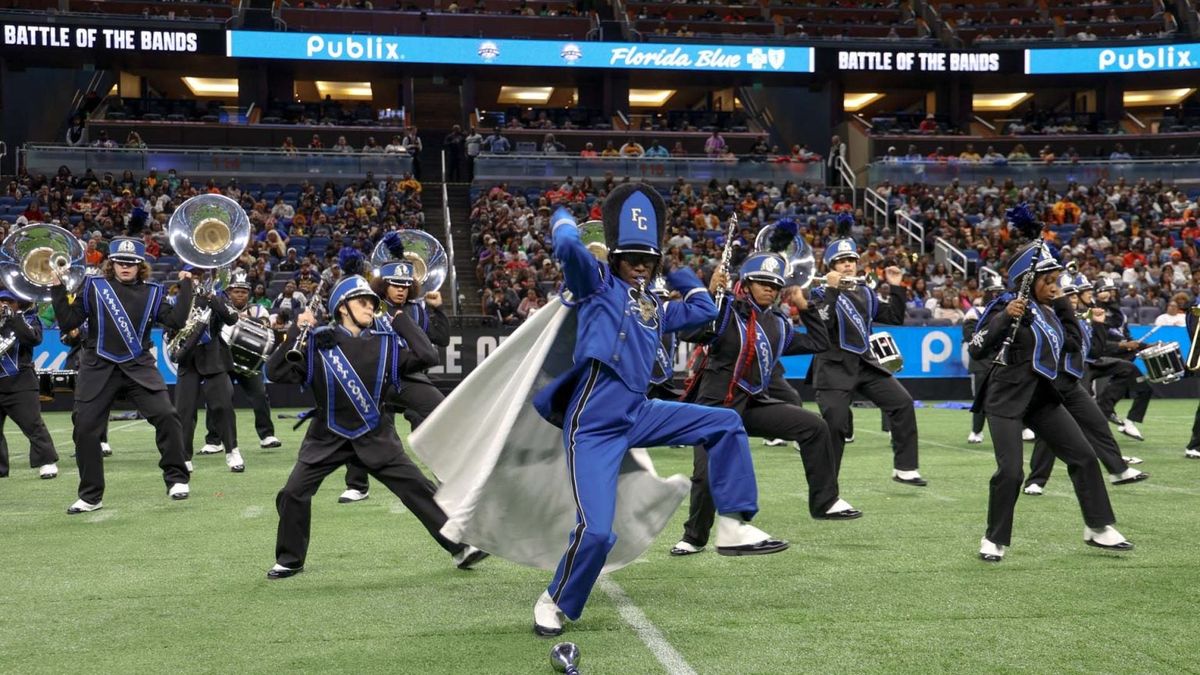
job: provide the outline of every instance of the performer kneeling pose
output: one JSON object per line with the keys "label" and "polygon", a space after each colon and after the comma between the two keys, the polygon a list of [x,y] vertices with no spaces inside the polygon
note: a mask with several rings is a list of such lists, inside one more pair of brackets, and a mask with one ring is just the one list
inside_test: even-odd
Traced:
{"label": "performer kneeling pose", "polygon": [[0,343],[7,343],[8,347],[0,355],[0,478],[9,474],[9,461],[7,444],[3,437],[3,427],[7,418],[11,417],[29,441],[29,456],[30,466],[37,469],[41,479],[52,479],[58,476],[56,449],[42,418],[38,393],[39,387],[38,377],[33,366],[33,348],[42,342],[43,331],[40,321],[35,314],[21,312],[19,297],[4,289],[0,294]]}
{"label": "performer kneeling pose", "polygon": [[[722,303],[716,322],[684,336],[687,341],[708,345],[708,353],[692,386],[695,402],[708,406],[725,407],[738,411],[748,435],[798,442],[809,488],[809,512],[814,519],[854,519],[863,514],[839,497],[837,473],[833,465],[829,428],[819,415],[773,395],[777,388],[774,373],[782,356],[821,353],[830,347],[826,329],[817,309],[809,306],[800,287],[791,287],[790,302],[800,310],[807,333],[794,332],[790,321],[775,305],[785,283],[783,272],[788,262],[776,253],[751,254],[740,268],[740,288],[736,296]],[[713,504],[707,478],[707,452],[701,446],[696,447],[690,507],[683,539],[671,550],[671,555],[687,555],[704,550],[713,521]],[[713,284],[724,285],[720,275],[714,275]]]}
{"label": "performer kneeling pose", "polygon": [[[1089,310],[1081,315],[1078,295],[1082,288],[1091,288],[1091,284],[1083,274],[1075,275],[1068,271],[1060,275],[1058,283],[1064,297],[1055,300],[1056,313],[1067,316],[1062,321],[1066,337],[1055,385],[1066,409],[1076,421],[1100,461],[1110,473],[1111,482],[1116,486],[1145,480],[1149,475],[1130,467],[1122,457],[1120,449],[1096,402],[1084,389],[1080,382],[1089,363],[1093,362],[1098,352],[1094,331],[1104,332],[1104,309]],[[1023,492],[1030,495],[1041,495],[1053,469],[1054,456],[1045,438],[1038,437],[1030,463],[1030,473]],[[1066,315],[1066,307],[1058,307],[1064,303],[1070,303],[1070,314]]]}
{"label": "performer kneeling pose", "polygon": [[[65,287],[57,280],[52,288],[52,304],[61,330],[68,331],[88,323],[75,391],[74,440],[80,477],[78,500],[67,509],[68,515],[101,509],[105,484],[99,430],[106,428],[113,401],[122,392],[155,429],[160,462],[169,497],[176,500],[187,499],[189,490],[180,418],[172,404],[151,349],[151,329],[156,322],[176,331],[185,325],[189,311],[188,303],[163,303],[163,287],[146,281],[152,271],[145,262],[144,243],[137,238],[114,238],[110,244],[110,256],[101,267],[101,275],[88,277],[74,300],[68,299]],[[192,297],[191,274],[180,271],[179,297]]]}
{"label": "performer kneeling pose", "polygon": [[574,367],[538,393],[533,401],[541,415],[562,428],[571,485],[575,498],[577,521],[551,583],[534,605],[534,631],[541,636],[562,633],[562,615],[577,620],[617,538],[612,528],[619,468],[629,448],[681,444],[707,447],[712,492],[718,513],[718,553],[729,555],[775,553],[788,547],[747,522],[757,511],[757,490],[747,436],[736,411],[645,398],[662,333],[698,326],[715,318],[716,309],[696,276],[684,268],[667,274],[667,281],[685,300],[668,303],[664,310],[646,288],[660,263],[666,208],[661,196],[649,185],[626,182],[607,195],[602,211],[609,263],[600,263],[582,242],[576,222],[567,210],[559,209],[552,218],[553,251],[563,266],[566,287],[578,314]]}
{"label": "performer kneeling pose", "polygon": [[[400,373],[418,371],[438,364],[439,356],[421,330],[402,312],[393,319],[390,331],[375,323],[375,313],[380,300],[363,276],[350,276],[337,283],[330,296],[327,307],[335,325],[315,328],[302,344],[297,344],[300,327],[311,327],[316,320],[308,311],[298,316],[284,343],[268,359],[267,376],[276,383],[299,383],[312,388],[316,401],[315,415],[300,448],[298,461],[276,499],[280,519],[276,547],[276,564],[266,573],[269,580],[293,576],[304,568],[310,533],[312,499],[325,477],[345,464],[361,466],[401,499],[440,545],[453,555],[457,567],[467,569],[488,555],[474,547],[449,541],[439,533],[447,518],[433,498],[435,488],[405,453],[391,416],[383,413],[379,404],[400,381]],[[304,356],[296,362],[288,362],[285,354],[296,347]]]}
{"label": "performer kneeling pose", "polygon": [[[970,344],[971,358],[995,360],[973,408],[986,413],[998,469],[991,478],[987,528],[978,553],[983,561],[1000,562],[1011,542],[1014,509],[1022,486],[1023,448],[1021,434],[1023,425],[1031,428],[1067,466],[1085,521],[1084,539],[1087,544],[1120,551],[1134,548],[1113,526],[1115,519],[1095,454],[1063,402],[1054,381],[1058,374],[1064,342],[1068,340],[1051,304],[1057,291],[1056,273],[1062,269],[1042,243],[1038,241],[1025,247],[1008,261],[1008,289],[1022,293],[1002,295],[988,307]],[[1058,309],[1066,320],[1071,318],[1069,305],[1060,301]],[[1018,327],[1009,347],[1003,346],[1016,321]]]}

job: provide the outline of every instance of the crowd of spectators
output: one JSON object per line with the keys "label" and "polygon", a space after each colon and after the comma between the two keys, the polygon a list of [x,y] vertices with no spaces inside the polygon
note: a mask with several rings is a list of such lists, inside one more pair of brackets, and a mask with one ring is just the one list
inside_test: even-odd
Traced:
{"label": "crowd of spectators", "polygon": [[910,144],[903,154],[898,151],[896,146],[890,146],[877,160],[887,163],[954,163],[989,164],[1030,163],[1039,162],[1047,164],[1058,162],[1072,163],[1083,160],[1120,162],[1138,159],[1200,157],[1200,144],[1189,155],[1180,151],[1176,144],[1170,144],[1162,154],[1152,154],[1149,149],[1139,146],[1130,151],[1121,141],[1107,147],[1094,145],[1089,156],[1082,155],[1072,145],[1062,149],[1050,144],[1044,144],[1032,154],[1023,143],[1017,143],[1006,153],[998,151],[992,144],[979,148],[973,143],[967,143],[959,154],[949,153],[942,146],[938,146],[930,153],[921,152],[915,144]]}

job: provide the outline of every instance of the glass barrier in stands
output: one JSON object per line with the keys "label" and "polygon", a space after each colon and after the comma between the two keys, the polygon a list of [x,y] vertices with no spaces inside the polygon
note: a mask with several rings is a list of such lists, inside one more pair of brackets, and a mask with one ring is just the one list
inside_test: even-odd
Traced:
{"label": "glass barrier in stands", "polygon": [[568,176],[602,176],[609,171],[618,179],[626,176],[649,182],[674,182],[678,177],[690,181],[707,181],[713,179],[724,182],[730,179],[758,181],[773,181],[777,186],[789,181],[798,182],[823,183],[825,178],[823,162],[797,163],[783,162],[725,161],[703,158],[628,159],[616,158],[589,158],[537,155],[490,155],[484,154],[475,159],[475,181],[509,181],[519,178],[564,178]]}
{"label": "glass barrier in stands", "polygon": [[873,162],[868,167],[869,185],[877,185],[887,180],[894,184],[921,183],[944,185],[956,180],[964,184],[981,183],[989,177],[999,183],[1011,178],[1018,186],[1045,178],[1057,186],[1071,181],[1090,185],[1100,179],[1116,180],[1124,177],[1129,183],[1144,178],[1151,181],[1159,179],[1170,183],[1193,182],[1200,173],[1200,159],[1158,159],[1154,160],[1106,160],[1048,163],[1039,161],[995,163],[972,162]]}

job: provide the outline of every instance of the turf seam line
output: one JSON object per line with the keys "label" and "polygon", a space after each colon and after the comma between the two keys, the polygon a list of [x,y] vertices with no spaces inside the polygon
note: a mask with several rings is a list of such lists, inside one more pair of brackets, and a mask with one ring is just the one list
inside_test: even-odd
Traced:
{"label": "turf seam line", "polygon": [[669,675],[697,675],[694,670],[683,657],[665,638],[659,630],[635,604],[618,584],[608,577],[600,577],[599,586],[610,598],[616,604],[619,616],[638,636],[663,667]]}

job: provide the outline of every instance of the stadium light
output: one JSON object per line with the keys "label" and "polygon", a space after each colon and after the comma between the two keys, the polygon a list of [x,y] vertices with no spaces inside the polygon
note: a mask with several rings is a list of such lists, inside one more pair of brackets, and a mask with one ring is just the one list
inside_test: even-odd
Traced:
{"label": "stadium light", "polygon": [[629,105],[633,107],[660,107],[666,103],[676,92],[676,90],[642,89],[629,89]]}
{"label": "stadium light", "polygon": [[181,78],[183,82],[191,91],[193,95],[202,97],[217,96],[237,95],[239,90],[237,78],[214,78],[185,76]]}
{"label": "stadium light", "polygon": [[365,100],[369,101],[373,99],[373,91],[370,82],[347,82],[325,81],[314,81],[315,85],[321,98],[324,99],[327,95],[336,100]]}
{"label": "stadium light", "polygon": [[1012,110],[1030,98],[1034,94],[1027,92],[1012,92],[1008,93],[974,94],[972,98],[972,110],[978,112],[985,111],[1000,112]]}
{"label": "stadium light", "polygon": [[1127,91],[1123,93],[1123,102],[1125,106],[1165,106],[1178,105],[1198,90],[1194,88],[1180,88],[1178,89]]}
{"label": "stadium light", "polygon": [[554,87],[532,87],[506,86],[502,85],[499,92],[498,103],[522,105],[546,105],[554,92]]}
{"label": "stadium light", "polygon": [[867,93],[845,93],[843,99],[843,110],[849,112],[858,112],[873,103],[885,97],[884,93],[865,92]]}

